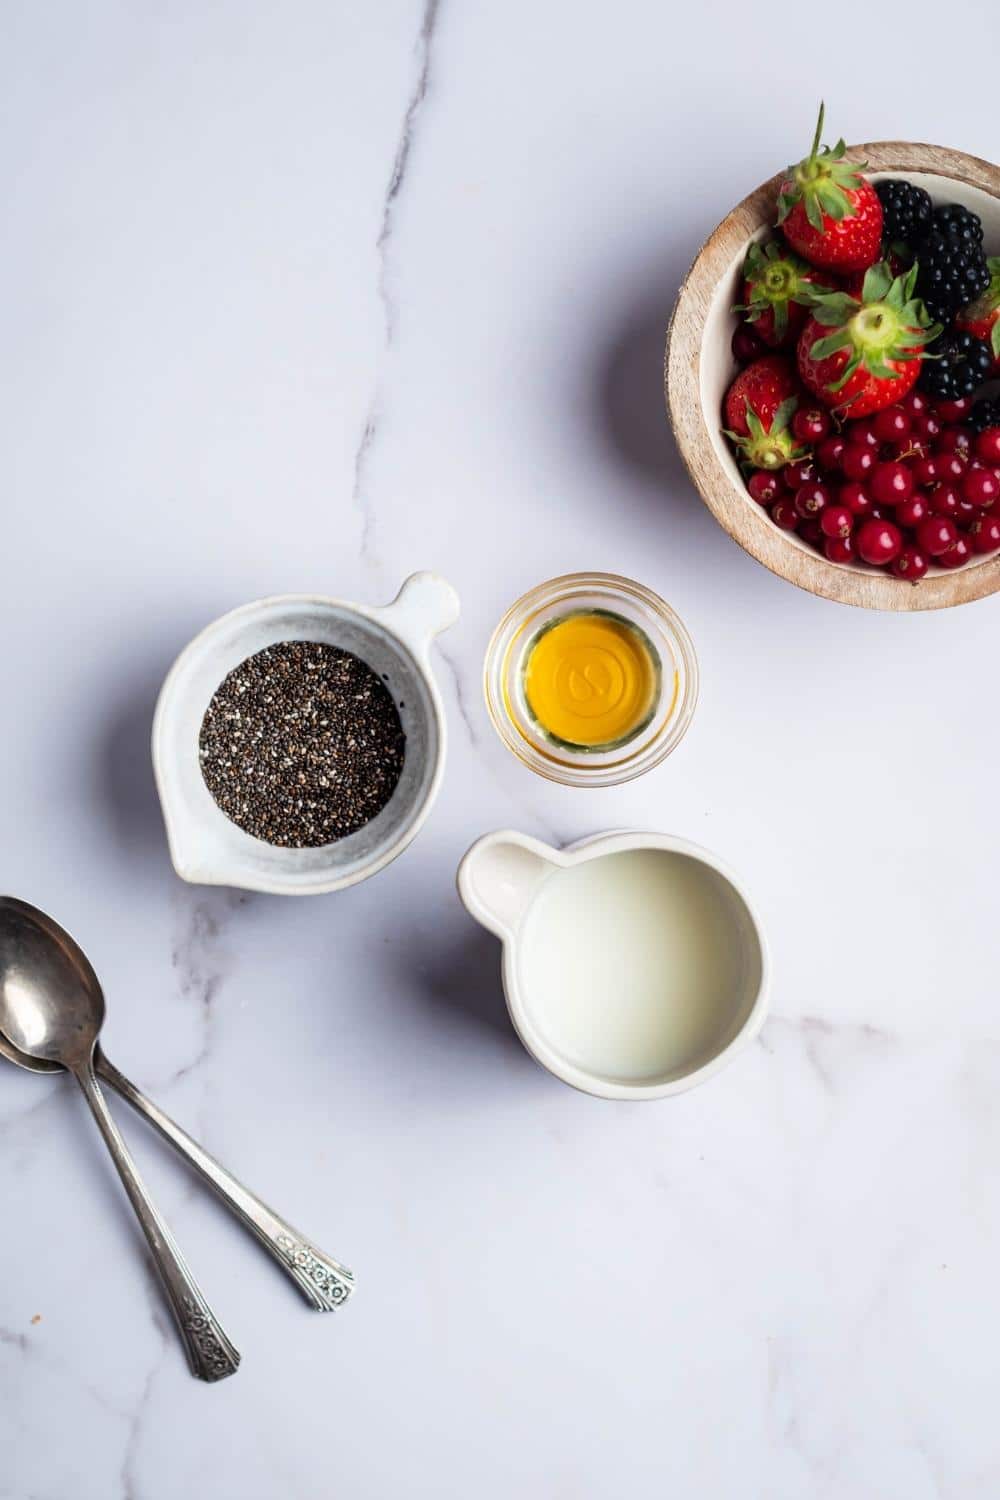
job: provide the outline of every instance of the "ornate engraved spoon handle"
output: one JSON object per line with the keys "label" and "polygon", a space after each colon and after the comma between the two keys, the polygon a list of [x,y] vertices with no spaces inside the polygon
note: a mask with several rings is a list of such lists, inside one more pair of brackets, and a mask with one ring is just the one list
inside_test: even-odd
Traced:
{"label": "ornate engraved spoon handle", "polygon": [[167,1226],[152,1201],[108,1108],[96,1078],[92,1061],[88,1059],[73,1072],[91,1108],[147,1240],[179,1327],[193,1375],[211,1383],[234,1374],[240,1362],[240,1355],[230,1341],[204,1298]]}
{"label": "ornate engraved spoon handle", "polygon": [[331,1311],[343,1305],[354,1289],[353,1273],[310,1243],[234,1177],[211,1155],[116,1069],[98,1047],[95,1058],[97,1070],[101,1077],[154,1126],[160,1133],[196,1170],[293,1280],[305,1298],[318,1311]]}

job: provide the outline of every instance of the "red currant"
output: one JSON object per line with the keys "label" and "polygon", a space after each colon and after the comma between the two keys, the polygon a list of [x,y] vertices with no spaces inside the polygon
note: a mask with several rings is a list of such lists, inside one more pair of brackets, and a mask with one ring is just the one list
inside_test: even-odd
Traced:
{"label": "red currant", "polygon": [[935,467],[938,478],[945,481],[960,481],[966,472],[967,462],[955,452],[942,452],[938,451],[934,459]]}
{"label": "red currant", "polygon": [[929,565],[929,557],[915,545],[910,544],[905,546],[890,566],[894,575],[915,583],[927,573]]}
{"label": "red currant", "polygon": [[954,543],[947,551],[936,558],[936,562],[939,566],[951,569],[962,566],[965,562],[969,561],[973,554],[972,547],[967,536],[959,535]]}
{"label": "red currant", "polygon": [[867,484],[873,498],[877,503],[893,506],[908,498],[912,493],[914,485],[912,473],[904,464],[896,461],[877,463]]}
{"label": "red currant", "polygon": [[872,421],[873,430],[879,442],[892,443],[901,443],[908,435],[911,429],[911,418],[900,406],[893,406],[885,409],[876,414]]}
{"label": "red currant", "polygon": [[830,432],[831,423],[829,415],[824,409],[817,407],[804,407],[796,411],[792,420],[792,429],[794,437],[801,443],[815,444],[821,442]]}
{"label": "red currant", "polygon": [[991,469],[983,468],[969,470],[963,478],[961,488],[963,498],[973,505],[982,508],[990,506],[1000,499],[1000,484]]}
{"label": "red currant", "polygon": [[895,510],[895,521],[902,527],[913,529],[930,513],[929,504],[926,497],[918,493],[912,495],[906,500],[897,506]]}
{"label": "red currant", "polygon": [[827,537],[824,543],[824,552],[829,561],[843,564],[852,563],[855,559],[855,548],[853,538],[849,536]]}
{"label": "red currant", "polygon": [[790,496],[786,496],[775,501],[770,510],[771,519],[782,529],[792,531],[797,529],[799,518],[794,506],[794,502]]}
{"label": "red currant", "polygon": [[930,413],[925,411],[912,415],[912,430],[918,438],[937,439],[942,431],[942,426],[939,420]]}
{"label": "red currant", "polygon": [[923,520],[916,529],[916,539],[919,547],[931,557],[939,557],[955,544],[959,534],[955,523],[946,517],[933,514]]}
{"label": "red currant", "polygon": [[824,537],[818,519],[806,519],[801,522],[798,529],[798,535],[809,544],[820,549],[824,541]]}
{"label": "red currant", "polygon": [[928,399],[919,390],[913,389],[899,403],[906,412],[913,416],[926,412],[929,408]]}
{"label": "red currant", "polygon": [[877,460],[875,449],[868,447],[864,447],[853,442],[848,444],[841,458],[841,469],[847,478],[861,481],[866,478],[875,467]]}
{"label": "red currant", "polygon": [[831,435],[822,441],[816,451],[816,458],[821,467],[826,471],[833,472],[839,469],[840,459],[847,446],[845,439],[839,435]]}
{"label": "red currant", "polygon": [[841,505],[828,505],[822,511],[820,518],[820,524],[825,536],[829,538],[837,537],[842,538],[849,536],[853,528],[854,518],[849,510]]}
{"label": "red currant", "polygon": [[731,345],[733,356],[741,364],[748,364],[768,352],[766,346],[756,333],[748,325],[742,324],[734,332]]}
{"label": "red currant", "polygon": [[782,472],[785,484],[790,489],[795,490],[802,484],[815,481],[819,476],[817,467],[811,459],[802,459],[786,465]]}
{"label": "red currant", "polygon": [[975,442],[975,452],[978,458],[988,464],[1000,464],[1000,427],[989,427],[979,434]]}
{"label": "red currant", "polygon": [[845,433],[849,445],[855,445],[877,449],[881,441],[875,433],[872,418],[864,418],[848,422],[845,428]]}
{"label": "red currant", "polygon": [[973,552],[977,554],[983,555],[1000,549],[1000,518],[983,515],[972,522],[968,533]]}
{"label": "red currant", "polygon": [[838,504],[848,510],[854,517],[868,516],[873,508],[873,503],[868,493],[862,484],[857,481],[847,481],[839,487],[837,496]]}
{"label": "red currant", "polygon": [[800,486],[794,493],[794,503],[797,513],[804,519],[815,517],[826,507],[833,496],[830,487],[821,481],[811,481]]}
{"label": "red currant", "polygon": [[927,487],[934,483],[941,477],[937,469],[937,462],[932,456],[916,458],[912,465],[912,471],[914,482],[919,488]]}
{"label": "red currant", "polygon": [[756,470],[750,477],[747,484],[748,491],[753,499],[762,505],[769,505],[775,501],[781,492],[782,486],[780,475],[772,471]]}
{"label": "red currant", "polygon": [[936,452],[941,453],[951,453],[963,456],[969,456],[972,444],[972,433],[967,427],[955,426],[944,430],[936,440]]}
{"label": "red currant", "polygon": [[930,493],[929,501],[930,509],[933,514],[946,517],[950,519],[958,519],[962,502],[961,492],[953,483],[940,483]]}
{"label": "red currant", "polygon": [[884,566],[892,562],[899,554],[903,545],[902,535],[898,527],[888,520],[869,520],[863,522],[857,534],[856,543],[858,553],[865,562],[875,566]]}
{"label": "red currant", "polygon": [[965,397],[950,401],[939,401],[935,403],[934,409],[937,416],[945,423],[955,423],[963,421],[966,416],[971,409],[973,402],[971,397]]}

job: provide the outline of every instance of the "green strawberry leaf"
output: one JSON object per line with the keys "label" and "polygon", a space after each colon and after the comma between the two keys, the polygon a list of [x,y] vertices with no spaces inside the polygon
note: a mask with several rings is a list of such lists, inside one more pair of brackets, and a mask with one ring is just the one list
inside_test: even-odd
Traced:
{"label": "green strawberry leaf", "polygon": [[992,324],[990,341],[991,345],[991,350],[995,359],[1000,359],[1000,319],[998,319]]}
{"label": "green strawberry leaf", "polygon": [[788,428],[791,419],[798,407],[798,399],[794,395],[785,399],[777,408],[770,429],[772,434],[784,431]]}

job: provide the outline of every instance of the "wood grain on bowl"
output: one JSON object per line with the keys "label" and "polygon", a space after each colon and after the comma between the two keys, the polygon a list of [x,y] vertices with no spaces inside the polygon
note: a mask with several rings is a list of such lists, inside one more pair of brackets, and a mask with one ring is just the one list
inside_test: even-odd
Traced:
{"label": "wood grain on bowl", "polygon": [[[955,570],[932,572],[915,585],[877,570],[831,563],[791,533],[780,531],[750,495],[720,428],[723,393],[737,370],[728,347],[743,258],[749,241],[763,236],[773,224],[780,172],[736,206],[702,246],[678,294],[667,335],[665,390],[668,411],[679,448],[697,490],[722,526],[747,552],[778,575],[808,591],[842,603],[874,609],[915,611],[948,607],[983,597],[1000,590],[1000,553]],[[848,148],[851,158],[867,162],[869,174],[912,177],[938,201],[961,201],[984,218],[988,248],[1000,251],[1000,167],[948,148],[918,143],[877,142]]]}

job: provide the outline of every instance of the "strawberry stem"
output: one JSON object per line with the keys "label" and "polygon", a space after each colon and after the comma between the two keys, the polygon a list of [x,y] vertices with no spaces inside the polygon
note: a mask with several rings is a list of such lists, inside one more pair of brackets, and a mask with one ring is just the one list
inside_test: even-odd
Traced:
{"label": "strawberry stem", "polygon": [[810,153],[808,160],[811,165],[815,166],[819,152],[825,113],[825,102],[821,101],[817,123]]}

